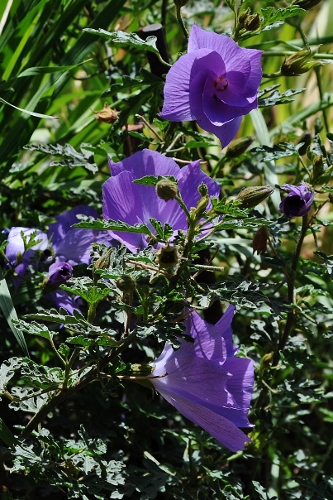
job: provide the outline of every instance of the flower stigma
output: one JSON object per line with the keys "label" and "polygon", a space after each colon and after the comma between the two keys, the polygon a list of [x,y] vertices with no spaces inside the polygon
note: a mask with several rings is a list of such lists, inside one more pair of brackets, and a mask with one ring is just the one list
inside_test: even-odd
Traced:
{"label": "flower stigma", "polygon": [[224,91],[228,86],[228,82],[226,78],[222,76],[220,76],[216,78],[214,82],[214,87],[215,85],[216,90],[220,91]]}

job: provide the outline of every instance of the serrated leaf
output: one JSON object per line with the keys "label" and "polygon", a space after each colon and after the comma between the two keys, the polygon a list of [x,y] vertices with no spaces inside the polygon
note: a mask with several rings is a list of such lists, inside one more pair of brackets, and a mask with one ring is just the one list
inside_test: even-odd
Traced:
{"label": "serrated leaf", "polygon": [[[276,85],[263,90],[259,95],[258,104],[259,107],[267,107],[290,102],[294,102],[293,96],[304,92],[307,88],[291,89],[286,91],[281,94],[276,88]],[[271,93],[266,97],[262,97],[272,87],[274,88]]]}
{"label": "serrated leaf", "polygon": [[250,151],[254,152],[258,152],[265,153],[265,158],[264,156],[265,161],[270,161],[292,156],[299,156],[298,150],[303,144],[294,145],[293,143],[280,143],[272,147],[264,146],[255,148]]}
{"label": "serrated leaf", "polygon": [[139,50],[152,52],[159,56],[159,52],[156,46],[156,40],[157,40],[155,36],[150,36],[145,40],[141,39],[137,34],[133,33],[127,33],[122,31],[110,32],[103,29],[96,29],[86,28],[82,31],[92,34],[97,35],[107,40],[113,44],[123,47],[133,47]]}
{"label": "serrated leaf", "polygon": [[142,185],[151,186],[156,186],[158,182],[162,180],[167,179],[177,184],[177,179],[176,179],[172,176],[157,176],[159,177],[153,176],[145,176],[139,179],[135,179],[134,178],[133,183]]}
{"label": "serrated leaf", "polygon": [[86,220],[72,225],[72,227],[85,228],[104,230],[111,231],[129,232],[134,233],[151,235],[151,232],[147,226],[143,224],[136,224],[132,226],[122,221],[104,220],[99,219],[94,221]]}
{"label": "serrated leaf", "polygon": [[298,6],[289,6],[289,7],[277,9],[274,7],[266,7],[261,9],[261,13],[263,17],[262,25],[272,25],[276,23],[280,23],[286,19],[302,14],[306,11]]}

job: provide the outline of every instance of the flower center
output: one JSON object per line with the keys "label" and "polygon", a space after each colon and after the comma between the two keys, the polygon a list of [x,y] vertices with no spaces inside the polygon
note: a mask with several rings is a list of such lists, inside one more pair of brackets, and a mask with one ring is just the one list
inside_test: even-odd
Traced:
{"label": "flower center", "polygon": [[222,76],[220,76],[216,78],[214,82],[214,87],[215,85],[216,90],[220,91],[224,91],[228,86],[228,82],[226,78]]}

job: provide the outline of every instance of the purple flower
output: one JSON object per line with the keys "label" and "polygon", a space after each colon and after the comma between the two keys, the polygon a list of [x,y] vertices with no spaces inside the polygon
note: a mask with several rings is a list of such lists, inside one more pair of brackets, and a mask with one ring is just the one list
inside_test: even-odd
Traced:
{"label": "purple flower", "polygon": [[232,335],[231,324],[234,314],[234,306],[229,306],[226,312],[216,325],[212,325],[206,322],[194,311],[187,320],[186,330],[195,342],[181,341],[180,348],[175,351],[168,343],[155,363],[150,381],[158,392],[183,415],[193,422],[201,426],[221,443],[232,451],[244,450],[244,443],[252,441],[237,427],[251,427],[247,416],[250,405],[254,376],[253,363],[250,359],[234,357],[237,348],[232,344]]}
{"label": "purple flower", "polygon": [[63,262],[59,261],[54,263],[50,265],[49,269],[48,280],[48,284],[54,286],[59,286],[67,281],[72,277],[73,271],[73,267],[69,264],[67,262]]}
{"label": "purple flower", "polygon": [[164,91],[164,105],[160,116],[171,121],[185,121],[196,120],[203,129],[213,133],[220,139],[223,147],[227,146],[237,132],[241,122],[241,117],[257,107],[257,95],[262,76],[262,72],[260,63],[262,51],[251,49],[241,48],[228,36],[221,35],[203,30],[194,24],[190,33],[188,45],[188,53],[180,57],[167,73]]}
{"label": "purple flower", "polygon": [[[180,193],[187,208],[196,207],[200,197],[198,190],[199,185],[203,183],[207,185],[209,195],[217,197],[220,191],[220,186],[200,170],[200,161],[198,160],[180,169],[174,160],[154,151],[145,149],[118,163],[110,162],[112,177],[103,184],[103,218],[126,222],[131,225],[141,223],[146,224],[153,233],[153,228],[150,222],[150,218],[158,219],[162,224],[169,223],[175,231],[181,230],[186,231],[188,226],[185,213],[180,207],[177,201],[173,199],[165,201],[158,196],[154,186],[134,184],[132,180],[147,176],[172,176],[177,179]],[[148,244],[145,236],[140,234],[110,231],[110,235],[122,243],[132,252],[145,248]]]}
{"label": "purple flower", "polygon": [[[64,283],[72,276],[73,267],[79,263],[90,264],[90,254],[93,242],[98,242],[110,245],[110,239],[105,232],[70,227],[79,221],[76,215],[81,214],[96,218],[98,214],[92,207],[80,205],[55,217],[56,222],[50,225],[47,234],[35,229],[16,227],[10,230],[8,236],[8,243],[6,249],[6,256],[18,276],[23,277],[26,273],[29,263],[37,268],[42,260],[46,264],[56,258],[54,262],[49,266],[48,283],[52,288],[57,287]],[[74,309],[78,309],[76,298],[61,289],[47,294],[57,307],[64,307],[69,313],[73,313]],[[24,241],[22,237],[22,231],[27,244],[34,233],[38,243],[25,251]]]}
{"label": "purple flower", "polygon": [[[36,263],[37,254],[39,255],[46,251],[49,245],[47,234],[39,230],[23,227],[14,227],[10,229],[7,237],[8,241],[5,252],[6,257],[11,265],[15,268],[15,272],[20,276],[24,276],[29,265]],[[26,247],[29,247],[29,243],[32,242],[32,237],[37,243],[26,250]],[[18,287],[19,283],[15,280],[15,283]]]}
{"label": "purple flower", "polygon": [[314,193],[311,187],[306,182],[302,181],[299,186],[297,186],[286,184],[282,185],[281,188],[289,193],[282,201],[279,206],[280,212],[290,217],[301,216],[305,215],[310,211],[313,201],[314,197]]}

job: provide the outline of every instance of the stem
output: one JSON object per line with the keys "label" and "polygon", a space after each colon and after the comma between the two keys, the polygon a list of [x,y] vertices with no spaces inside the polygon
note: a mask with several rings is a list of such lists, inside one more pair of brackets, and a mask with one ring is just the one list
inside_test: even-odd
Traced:
{"label": "stem", "polygon": [[186,39],[187,41],[189,36],[185,26],[183,22],[183,20],[181,16],[181,7],[178,3],[176,6],[176,13],[177,19],[181,28],[182,31]]}
{"label": "stem", "polygon": [[[291,306],[295,303],[295,285],[298,265],[302,246],[308,227],[308,219],[307,214],[302,217],[302,226],[300,236],[297,243],[293,257],[292,263],[289,275],[288,285],[287,292],[287,299]],[[287,342],[290,333],[294,325],[295,317],[295,311],[292,307],[288,313],[286,322],[285,327],[283,333],[280,337],[277,348],[274,354],[273,359],[272,365],[273,367],[277,365],[279,358],[279,354],[281,350],[283,350]]]}
{"label": "stem", "polygon": [[40,411],[33,416],[21,434],[22,438],[27,438],[35,429],[47,416],[52,410],[68,398],[88,384],[96,379],[100,377],[100,371],[108,365],[114,359],[119,355],[121,351],[131,344],[137,334],[134,332],[129,336],[128,336],[120,348],[119,348],[114,352],[112,351],[101,360],[87,373],[79,380],[70,387],[60,389],[57,394],[44,405],[40,410]]}

